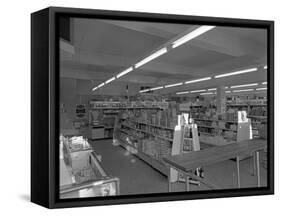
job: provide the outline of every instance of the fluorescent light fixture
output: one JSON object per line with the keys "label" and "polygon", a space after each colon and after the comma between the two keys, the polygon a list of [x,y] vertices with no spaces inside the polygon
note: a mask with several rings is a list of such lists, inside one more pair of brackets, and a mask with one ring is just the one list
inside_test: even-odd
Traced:
{"label": "fluorescent light fixture", "polygon": [[99,88],[105,85],[105,83],[100,83],[102,84],[98,85],[98,89]]}
{"label": "fluorescent light fixture", "polygon": [[267,82],[264,82],[261,84],[266,85],[267,85]]}
{"label": "fluorescent light fixture", "polygon": [[186,81],[185,84],[187,84],[199,82],[207,80],[210,80],[212,78],[210,77],[207,77],[203,78],[194,80]]}
{"label": "fluorescent light fixture", "polygon": [[212,95],[214,93],[212,92],[207,92],[203,93],[200,93],[200,95]]}
{"label": "fluorescent light fixture", "polygon": [[247,69],[234,72],[227,73],[214,76],[216,77],[214,78],[218,78],[225,77],[235,75],[246,73],[253,72],[259,70],[256,68],[249,68],[251,69]]}
{"label": "fluorescent light fixture", "polygon": [[215,91],[217,89],[215,88],[210,88],[212,89],[208,89],[208,91]]}
{"label": "fluorescent light fixture", "polygon": [[180,95],[181,94],[187,94],[191,92],[188,91],[184,91],[186,92],[177,92],[176,94]]}
{"label": "fluorescent light fixture", "polygon": [[139,91],[139,93],[142,93],[150,91],[150,89],[146,89]]}
{"label": "fluorescent light fixture", "polygon": [[251,83],[253,84],[249,84],[239,85],[231,86],[231,88],[237,88],[244,87],[255,86],[259,84],[257,83]]}
{"label": "fluorescent light fixture", "polygon": [[192,93],[205,92],[207,90],[203,89],[201,90],[194,90],[190,92]]}
{"label": "fluorescent light fixture", "polygon": [[165,88],[173,87],[181,85],[183,85],[183,82],[179,83],[172,84],[166,85],[165,84]]}
{"label": "fluorescent light fixture", "polygon": [[105,80],[105,84],[107,84],[115,80],[117,78],[113,77],[111,78],[106,81]]}
{"label": "fluorescent light fixture", "polygon": [[240,90],[235,90],[232,92],[244,92],[253,91],[255,89],[244,89]]}
{"label": "fluorescent light fixture", "polygon": [[231,91],[225,91],[225,93],[231,93]]}
{"label": "fluorescent light fixture", "polygon": [[225,87],[225,89],[228,89],[230,87]]}
{"label": "fluorescent light fixture", "polygon": [[259,91],[263,90],[267,90],[266,86],[265,88],[258,88],[255,90]]}
{"label": "fluorescent light fixture", "polygon": [[264,69],[267,69],[267,65],[266,66],[265,64]]}
{"label": "fluorescent light fixture", "polygon": [[95,87],[91,90],[94,91],[99,88],[97,87]]}
{"label": "fluorescent light fixture", "polygon": [[156,90],[163,89],[165,87],[162,86],[158,86],[160,87],[155,87],[150,89],[151,91]]}
{"label": "fluorescent light fixture", "polygon": [[116,77],[119,78],[124,75],[132,71],[133,69],[133,67],[129,67],[129,68],[118,74],[117,75]]}
{"label": "fluorescent light fixture", "polygon": [[193,31],[189,33],[178,39],[172,43],[172,48],[175,48],[191,40],[208,31],[216,27],[214,26],[201,26],[199,27]]}
{"label": "fluorescent light fixture", "polygon": [[167,52],[167,48],[165,47],[161,49],[152,54],[139,62],[135,64],[135,68],[137,68],[143,65],[164,54]]}

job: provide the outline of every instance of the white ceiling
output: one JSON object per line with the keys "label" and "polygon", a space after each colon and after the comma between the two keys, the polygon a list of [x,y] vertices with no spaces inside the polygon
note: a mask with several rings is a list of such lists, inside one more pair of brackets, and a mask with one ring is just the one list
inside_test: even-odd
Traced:
{"label": "white ceiling", "polygon": [[[198,26],[186,25],[142,22],[120,21],[89,19],[73,19],[73,38],[74,54],[70,54],[61,49],[61,76],[82,79],[92,80],[102,82],[115,75],[132,65],[146,56],[172,39],[185,32],[191,31]],[[266,44],[266,31],[262,29],[236,28],[230,27],[218,27],[217,27],[188,42],[181,46],[171,50],[165,54],[126,75],[114,82],[125,82],[131,84],[141,84],[152,87],[184,81],[233,71],[241,69],[265,65],[267,49]],[[161,90],[161,92],[166,93],[204,87],[208,88],[223,85],[230,85],[266,81],[266,73],[261,67],[257,72],[234,76],[187,85]]]}

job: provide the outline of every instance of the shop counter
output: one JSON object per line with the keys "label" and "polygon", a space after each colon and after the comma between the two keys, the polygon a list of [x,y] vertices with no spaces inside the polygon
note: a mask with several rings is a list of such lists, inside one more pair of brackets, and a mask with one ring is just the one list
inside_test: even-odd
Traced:
{"label": "shop counter", "polygon": [[[254,155],[254,168],[257,178],[257,186],[260,187],[260,151],[266,148],[267,144],[267,141],[262,139],[255,139],[251,140],[248,140],[222,146],[213,147],[209,148],[203,150],[186,153],[179,155],[171,156],[163,158],[164,161],[170,168],[175,169],[181,173],[183,173],[186,179],[186,190],[189,191],[189,182],[190,178],[195,179],[199,181],[210,188],[215,189],[219,188],[217,186],[210,183],[205,179],[199,177],[193,174],[191,171],[199,167],[203,167],[235,158],[236,159],[237,179],[237,187],[240,188],[240,178],[239,157],[245,155]],[[171,191],[170,175],[168,175],[168,191]]]}

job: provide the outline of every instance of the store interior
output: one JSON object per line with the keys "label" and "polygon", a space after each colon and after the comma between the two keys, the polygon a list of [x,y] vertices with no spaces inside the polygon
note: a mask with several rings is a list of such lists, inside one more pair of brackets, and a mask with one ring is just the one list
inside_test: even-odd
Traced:
{"label": "store interior", "polygon": [[[216,185],[216,189],[229,189],[263,187],[267,186],[267,35],[266,29],[221,26],[208,26],[185,24],[75,18],[62,18],[60,24],[60,191],[61,198],[67,198],[164,193],[209,190],[215,190],[209,185]],[[193,170],[181,170],[180,160],[189,160],[193,157],[197,160],[202,152],[209,156],[201,160]],[[220,148],[241,146],[241,154],[230,153],[228,158],[223,156],[215,163],[211,154],[219,158]],[[242,146],[251,145],[255,142],[262,143],[264,147],[251,152]],[[170,163],[175,160],[175,164]]]}

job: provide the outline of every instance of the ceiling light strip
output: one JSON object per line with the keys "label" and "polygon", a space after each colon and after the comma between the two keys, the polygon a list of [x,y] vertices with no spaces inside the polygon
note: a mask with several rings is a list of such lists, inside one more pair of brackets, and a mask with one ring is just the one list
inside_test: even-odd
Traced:
{"label": "ceiling light strip", "polygon": [[254,91],[254,89],[244,89],[240,90],[236,90],[232,91],[235,93],[236,92],[245,92]]}
{"label": "ceiling light strip", "polygon": [[216,74],[215,78],[220,78],[229,76],[236,75],[240,74],[253,72],[259,70],[256,68],[249,68],[251,69],[247,69],[233,72],[223,74],[217,75]]}
{"label": "ceiling light strip", "polygon": [[129,67],[129,68],[125,70],[118,74],[117,74],[116,78],[119,78],[132,71],[133,69],[133,67]]}
{"label": "ceiling light strip", "polygon": [[183,94],[187,94],[191,92],[188,91],[184,91],[186,92],[177,92],[176,94],[178,95]]}
{"label": "ceiling light strip", "polygon": [[211,30],[212,29],[216,27],[214,26],[200,26],[200,27],[189,33],[178,39],[172,43],[172,48],[175,48],[195,38],[206,32]]}
{"label": "ceiling light strip", "polygon": [[183,85],[183,82],[181,82],[179,83],[172,84],[166,85],[165,84],[165,88],[168,88],[178,86]]}
{"label": "ceiling light strip", "polygon": [[113,77],[111,78],[106,81],[105,80],[105,84],[107,84],[115,80],[117,78]]}
{"label": "ceiling light strip", "polygon": [[102,84],[98,85],[98,88],[100,88],[106,84],[104,83],[100,83]]}
{"label": "ceiling light strip", "polygon": [[267,90],[267,88],[258,88],[255,90],[259,91],[263,90]]}
{"label": "ceiling light strip", "polygon": [[139,91],[139,93],[142,93],[150,91],[150,89],[146,89]]}
{"label": "ceiling light strip", "polygon": [[196,82],[200,82],[204,81],[209,80],[212,78],[210,77],[207,77],[203,78],[193,80],[187,81],[186,80],[185,84],[196,83]]}
{"label": "ceiling light strip", "polygon": [[[171,43],[172,44],[172,48],[175,48],[179,46],[204,33],[216,27],[214,26],[200,26],[200,27],[182,37]],[[158,57],[164,54],[168,51],[166,47],[163,48],[155,52],[142,60],[134,65],[135,68],[138,68],[149,62]],[[134,68],[133,67],[129,67],[129,68],[118,74],[117,75],[115,79],[115,77],[110,79],[99,85],[99,86],[92,89],[93,91],[119,78],[132,71],[133,71]],[[184,83],[176,83],[178,84],[173,84],[165,86],[165,88],[167,88],[175,86],[181,85]],[[155,88],[157,89],[153,88],[155,90],[162,89],[157,87]]]}
{"label": "ceiling light strip", "polygon": [[211,95],[215,93],[212,92],[207,92],[203,93],[200,93],[200,95]]}
{"label": "ceiling light strip", "polygon": [[238,88],[245,87],[256,86],[259,84],[257,83],[250,83],[252,84],[248,84],[238,85],[232,86],[229,88]]}
{"label": "ceiling light strip", "polygon": [[194,90],[190,92],[192,93],[205,92],[206,90],[207,89],[203,89],[201,90]]}
{"label": "ceiling light strip", "polygon": [[167,52],[167,48],[165,47],[161,49],[152,54],[139,62],[135,64],[135,68],[138,68],[143,65],[164,54]]}
{"label": "ceiling light strip", "polygon": [[163,86],[159,86],[159,87],[150,88],[151,91],[162,89],[165,88]]}

